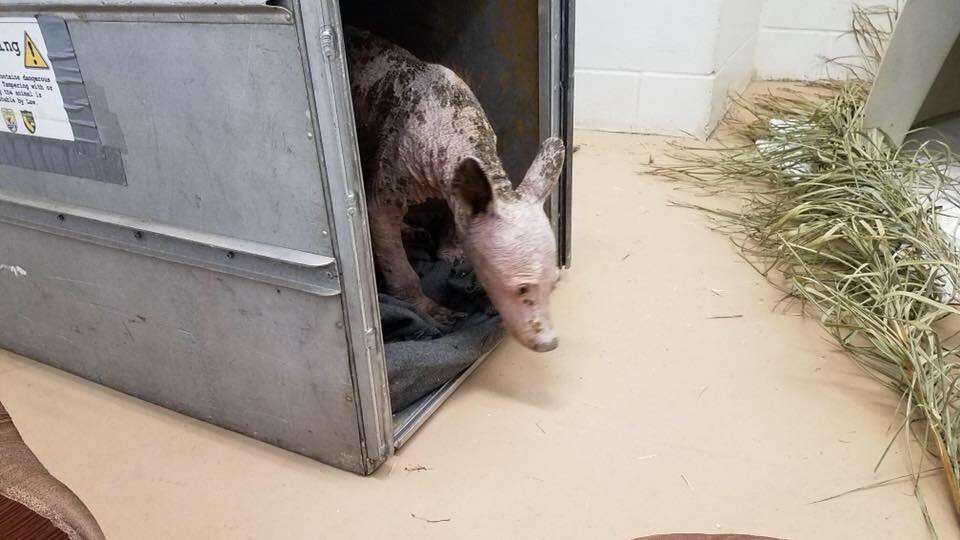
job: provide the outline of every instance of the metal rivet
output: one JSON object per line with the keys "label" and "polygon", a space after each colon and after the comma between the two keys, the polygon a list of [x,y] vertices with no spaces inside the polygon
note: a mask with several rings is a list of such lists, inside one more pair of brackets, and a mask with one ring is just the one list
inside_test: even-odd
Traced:
{"label": "metal rivet", "polygon": [[65,215],[61,214],[60,214],[58,215],[57,216],[57,220],[61,222],[65,221]]}
{"label": "metal rivet", "polygon": [[353,396],[351,395],[346,395],[346,401],[351,402],[353,402]]}
{"label": "metal rivet", "polygon": [[235,252],[231,251],[229,251],[225,254],[228,259],[232,259],[236,256]]}
{"label": "metal rivet", "polygon": [[143,234],[141,231],[137,231],[134,233],[134,237],[137,239],[141,239],[143,238]]}
{"label": "metal rivet", "polygon": [[312,132],[307,132],[307,138],[311,140],[313,139],[314,135]]}
{"label": "metal rivet", "polygon": [[327,270],[326,275],[328,279],[332,279],[334,276],[334,274],[332,272],[328,271]]}

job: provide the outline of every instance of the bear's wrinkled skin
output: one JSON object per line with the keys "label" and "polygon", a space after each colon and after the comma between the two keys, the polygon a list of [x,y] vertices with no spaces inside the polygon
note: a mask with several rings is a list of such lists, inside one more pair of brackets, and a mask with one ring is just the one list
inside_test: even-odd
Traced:
{"label": "bear's wrinkled skin", "polygon": [[542,352],[556,349],[558,340],[549,315],[549,298],[559,278],[555,236],[542,206],[564,167],[565,149],[561,139],[546,139],[520,185],[514,189],[497,154],[497,138],[478,100],[464,81],[444,66],[425,63],[407,51],[365,31],[349,28],[345,35],[355,113],[362,160],[375,261],[389,293],[414,304],[421,312],[446,325],[457,315],[424,295],[418,277],[409,263],[402,242],[402,223],[409,207],[433,198],[446,201],[453,215],[456,232],[437,253],[449,260],[462,255],[469,261],[511,335],[528,348]]}

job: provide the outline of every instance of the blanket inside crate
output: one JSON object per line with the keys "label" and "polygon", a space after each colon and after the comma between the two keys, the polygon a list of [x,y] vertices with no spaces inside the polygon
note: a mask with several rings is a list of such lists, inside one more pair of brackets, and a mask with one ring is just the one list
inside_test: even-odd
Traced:
{"label": "blanket inside crate", "polygon": [[420,315],[409,303],[381,292],[379,300],[392,406],[394,412],[400,411],[455,378],[496,345],[504,334],[499,318],[467,262],[451,264],[436,258],[436,240],[450,224],[447,216],[435,206],[412,212],[408,220],[412,234],[404,235],[408,257],[420,277],[424,293],[442,305],[467,315],[449,328],[438,327],[434,322]]}

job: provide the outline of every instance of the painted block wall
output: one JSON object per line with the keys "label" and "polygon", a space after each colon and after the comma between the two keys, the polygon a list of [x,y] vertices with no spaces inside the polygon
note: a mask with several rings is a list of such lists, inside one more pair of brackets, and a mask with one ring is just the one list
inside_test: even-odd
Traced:
{"label": "painted block wall", "polygon": [[849,78],[849,71],[825,62],[823,58],[848,58],[857,56],[859,52],[854,37],[849,33],[853,5],[897,7],[899,0],[864,0],[857,2],[849,0],[765,0],[762,9],[761,26],[756,54],[756,72],[759,79],[812,80],[830,78]]}
{"label": "painted block wall", "polygon": [[[803,80],[846,77],[844,70],[826,67],[823,58],[855,55],[857,51],[853,38],[847,34],[855,0],[590,0],[577,3],[576,85],[576,124],[579,128],[626,132],[709,137],[730,105],[729,96],[743,90],[752,78]],[[859,4],[896,6],[899,0],[860,0]]]}
{"label": "painted block wall", "polygon": [[578,3],[576,66],[577,76],[576,119],[577,127],[613,131],[690,135],[703,139],[712,132],[727,108],[729,92],[743,89],[752,78],[762,0],[593,0]]}

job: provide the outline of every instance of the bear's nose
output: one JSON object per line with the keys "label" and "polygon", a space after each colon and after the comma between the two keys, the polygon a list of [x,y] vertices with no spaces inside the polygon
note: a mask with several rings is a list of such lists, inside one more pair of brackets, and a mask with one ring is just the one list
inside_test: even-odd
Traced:
{"label": "bear's nose", "polygon": [[554,350],[558,347],[558,337],[553,337],[552,339],[541,341],[537,341],[534,345],[533,349],[537,352],[548,352]]}

